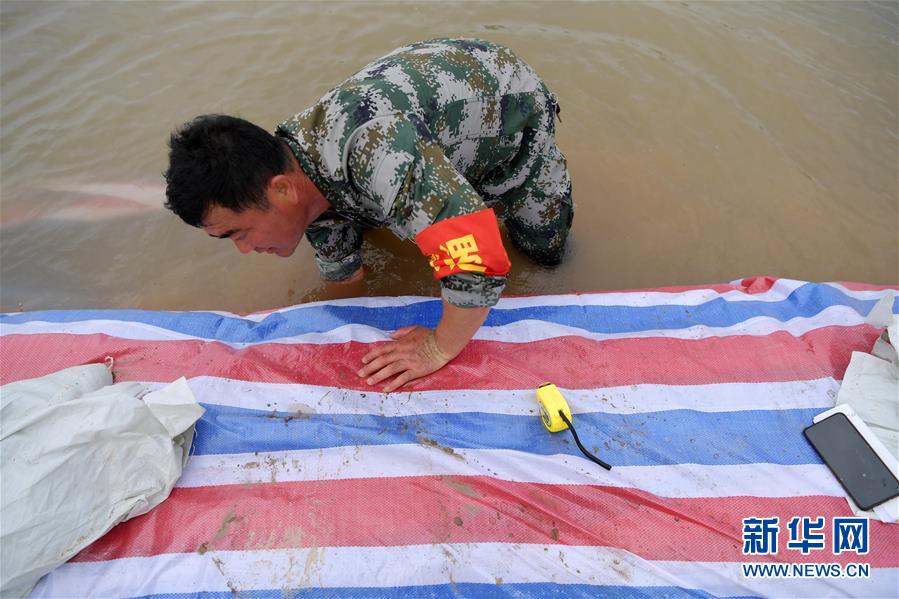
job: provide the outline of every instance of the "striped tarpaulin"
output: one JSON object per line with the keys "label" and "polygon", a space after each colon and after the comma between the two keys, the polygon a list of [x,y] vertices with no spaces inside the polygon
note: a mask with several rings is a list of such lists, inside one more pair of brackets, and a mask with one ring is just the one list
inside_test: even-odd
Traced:
{"label": "striped tarpaulin", "polygon": [[[863,321],[878,299],[895,291],[877,286],[754,278],[728,285],[606,293],[504,298],[460,357],[410,390],[385,395],[356,377],[361,357],[392,330],[411,324],[435,326],[441,306],[436,298],[366,298],[309,304],[244,316],[220,312],[50,311],[2,315],[2,383],[114,356],[116,380],[137,380],[156,387],[183,375],[207,411],[198,426],[191,460],[170,498],[150,513],[122,524],[41,581],[34,597],[564,597],[799,596],[895,597],[899,578],[899,531],[881,522],[870,522],[870,553],[834,553],[829,530],[824,550],[787,550],[787,522],[795,516],[834,518],[852,515],[837,483],[801,434],[814,415],[832,406],[852,351],[869,351],[879,333]],[[546,380],[557,384],[569,402],[581,440],[614,468],[607,472],[582,457],[568,432],[549,434],[539,421],[535,387]],[[868,578],[746,578],[741,563],[869,564]],[[742,519],[778,516],[781,530],[778,555],[744,556]]]}

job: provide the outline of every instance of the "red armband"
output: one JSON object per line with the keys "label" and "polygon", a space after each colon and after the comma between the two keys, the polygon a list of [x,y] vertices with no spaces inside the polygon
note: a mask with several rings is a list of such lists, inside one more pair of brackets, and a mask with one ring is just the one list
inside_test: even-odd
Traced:
{"label": "red armband", "polygon": [[450,218],[438,222],[425,229],[415,237],[415,241],[422,253],[430,258],[429,264],[434,270],[435,279],[441,279],[449,275],[464,272],[471,272],[494,276],[502,276],[509,272],[511,264],[503,246],[494,211],[488,208],[474,213]]}

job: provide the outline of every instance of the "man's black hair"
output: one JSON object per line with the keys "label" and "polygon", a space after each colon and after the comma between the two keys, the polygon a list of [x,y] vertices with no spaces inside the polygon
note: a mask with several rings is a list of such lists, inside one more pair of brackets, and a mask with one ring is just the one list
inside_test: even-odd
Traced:
{"label": "man's black hair", "polygon": [[268,204],[265,194],[267,185],[272,177],[286,172],[290,167],[287,151],[282,142],[265,130],[243,119],[226,115],[213,114],[199,116],[176,129],[170,137],[169,168],[164,174],[167,184],[165,205],[189,225],[200,227],[205,214],[212,205],[219,205],[237,212],[253,207],[266,208]]}

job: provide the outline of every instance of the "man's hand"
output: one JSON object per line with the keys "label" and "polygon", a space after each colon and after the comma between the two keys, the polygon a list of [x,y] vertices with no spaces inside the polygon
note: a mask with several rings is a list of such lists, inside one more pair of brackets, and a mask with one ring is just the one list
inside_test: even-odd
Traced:
{"label": "man's hand", "polygon": [[365,382],[370,385],[374,385],[391,376],[397,375],[395,379],[385,387],[384,392],[390,392],[415,379],[431,373],[441,368],[454,357],[446,354],[437,343],[434,330],[418,326],[408,326],[397,330],[390,335],[395,340],[372,351],[362,358],[362,362],[367,365],[358,372],[360,377],[369,377]]}
{"label": "man's hand", "polygon": [[375,385],[392,376],[397,376],[383,390],[390,393],[413,380],[427,375],[441,368],[458,355],[485,320],[490,308],[459,308],[443,300],[443,315],[436,330],[418,326],[403,327],[391,334],[393,340],[371,351],[361,359],[365,366],[357,373],[370,385]]}

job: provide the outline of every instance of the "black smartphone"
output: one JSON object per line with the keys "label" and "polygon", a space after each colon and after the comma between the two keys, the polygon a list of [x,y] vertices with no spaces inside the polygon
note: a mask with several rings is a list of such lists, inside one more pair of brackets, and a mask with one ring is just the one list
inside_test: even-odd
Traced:
{"label": "black smartphone", "polygon": [[836,413],[804,429],[805,436],[827,465],[856,504],[863,510],[868,510],[892,498],[899,496],[899,481],[862,436],[845,414]]}

